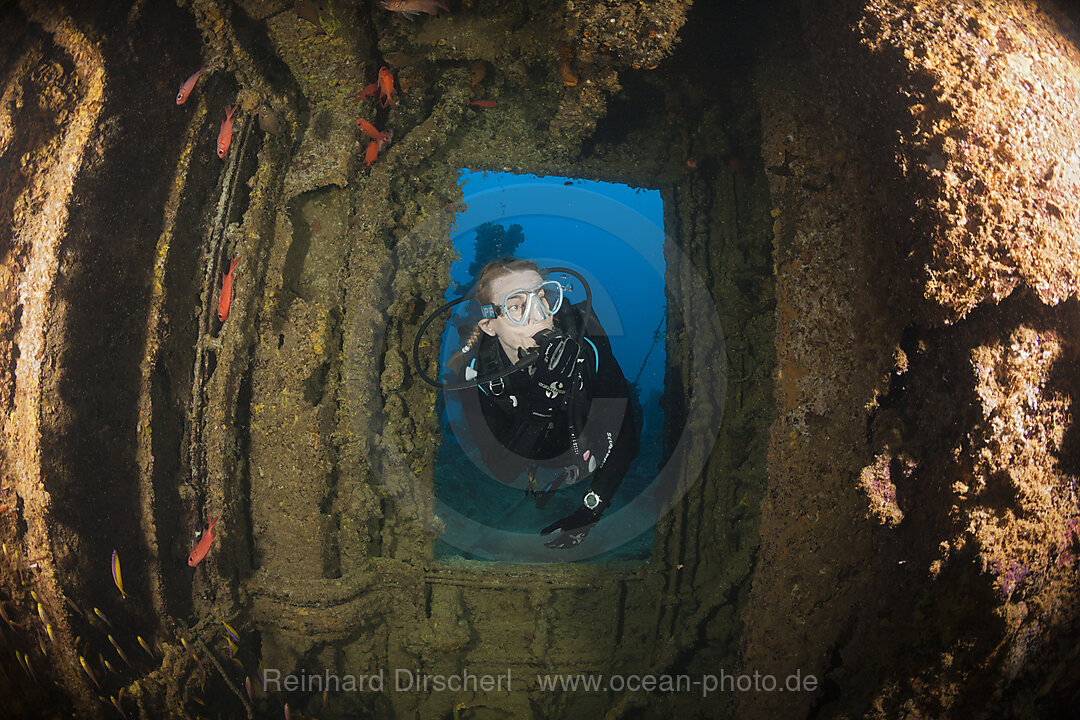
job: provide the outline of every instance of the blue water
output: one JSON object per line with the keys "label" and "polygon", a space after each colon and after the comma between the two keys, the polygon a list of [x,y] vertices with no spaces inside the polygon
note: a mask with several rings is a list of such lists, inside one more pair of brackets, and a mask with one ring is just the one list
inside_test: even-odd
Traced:
{"label": "blue water", "polygon": [[[593,307],[610,338],[612,349],[629,383],[637,379],[644,418],[640,453],[623,481],[605,519],[647,488],[655,475],[660,458],[660,429],[663,417],[658,400],[663,387],[665,353],[662,322],[665,317],[663,207],[659,192],[588,180],[463,170],[460,175],[467,210],[456,217],[452,238],[461,258],[450,268],[453,281],[460,287],[472,281],[468,267],[474,262],[477,228],[484,223],[497,223],[506,228],[520,224],[526,238],[513,255],[533,260],[542,268],[562,266],[576,270],[588,280],[593,296]],[[476,453],[456,442],[449,422],[461,415],[455,392],[444,393],[442,405],[443,441],[437,459],[435,478],[437,512],[442,518],[457,514],[479,525],[526,537],[580,506],[585,484],[561,490],[541,511],[523,491],[489,478],[470,457]],[[484,550],[451,529],[436,546],[437,558],[515,559]],[[651,524],[643,524],[640,533],[627,543],[589,559],[645,559],[651,551]],[[442,366],[462,343],[451,327],[443,334]],[[568,299],[575,304],[586,297],[578,282]],[[446,299],[458,297],[451,287]],[[552,561],[564,559],[552,550]]]}

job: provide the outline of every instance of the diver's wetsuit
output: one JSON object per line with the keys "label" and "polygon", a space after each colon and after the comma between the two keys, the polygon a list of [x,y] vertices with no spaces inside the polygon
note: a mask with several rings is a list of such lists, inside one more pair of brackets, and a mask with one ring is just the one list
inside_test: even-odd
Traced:
{"label": "diver's wetsuit", "polygon": [[[469,430],[485,464],[493,476],[509,484],[531,466],[560,469],[575,466],[578,477],[571,477],[567,484],[587,478],[589,465],[586,449],[598,465],[592,473],[590,489],[600,496],[600,512],[608,506],[639,447],[640,423],[630,401],[628,385],[598,319],[591,312],[579,354],[585,361],[579,362],[571,397],[550,420],[535,416],[526,405],[528,396],[526,390],[532,381],[527,370],[522,370],[463,394],[462,403]],[[483,334],[476,355],[467,366],[466,377],[487,376],[512,366],[497,338]],[[555,331],[577,337],[583,304],[563,306],[554,317]],[[486,422],[476,422],[481,412]],[[572,450],[576,438],[577,453]]]}

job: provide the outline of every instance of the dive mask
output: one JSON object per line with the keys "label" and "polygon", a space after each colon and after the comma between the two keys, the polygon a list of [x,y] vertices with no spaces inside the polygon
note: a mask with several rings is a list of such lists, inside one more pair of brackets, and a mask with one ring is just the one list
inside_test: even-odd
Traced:
{"label": "dive mask", "polygon": [[564,286],[556,280],[547,280],[533,287],[514,290],[509,293],[501,304],[483,304],[480,309],[484,318],[493,319],[505,314],[516,325],[524,325],[533,317],[541,321],[550,315],[554,315],[559,309],[563,300]]}

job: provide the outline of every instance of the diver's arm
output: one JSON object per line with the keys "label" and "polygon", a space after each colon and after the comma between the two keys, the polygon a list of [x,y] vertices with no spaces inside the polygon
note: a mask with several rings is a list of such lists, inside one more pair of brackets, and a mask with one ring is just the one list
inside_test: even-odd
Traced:
{"label": "diver's arm", "polygon": [[626,413],[622,416],[622,423],[615,436],[612,448],[606,459],[594,473],[590,489],[598,495],[604,509],[609,505],[639,449],[640,425],[628,401]]}
{"label": "diver's arm", "polygon": [[[607,507],[639,449],[640,421],[633,409],[629,386],[613,353],[607,336],[600,329],[590,334],[599,361],[584,369],[583,390],[589,393],[589,415],[583,432],[591,452],[596,454],[600,466],[595,470],[590,488],[601,498],[603,508]],[[595,327],[600,328],[597,320]]]}
{"label": "diver's arm", "polygon": [[589,413],[581,439],[588,447],[590,454],[595,453],[600,466],[595,469],[589,489],[582,498],[582,505],[574,512],[541,530],[542,535],[560,533],[544,544],[553,549],[564,549],[573,547],[582,542],[610,504],[639,448],[640,422],[630,400],[629,387],[601,329],[599,333],[592,333],[592,343],[596,350],[595,355],[589,358],[595,364],[583,370],[582,384],[578,391],[589,393]]}
{"label": "diver's arm", "polygon": [[596,470],[588,491],[582,496],[582,504],[578,509],[541,530],[542,535],[560,533],[544,544],[551,549],[565,549],[575,546],[584,540],[608,507],[638,450],[640,427],[633,412],[629,410],[623,417],[622,427],[613,448],[606,461]]}

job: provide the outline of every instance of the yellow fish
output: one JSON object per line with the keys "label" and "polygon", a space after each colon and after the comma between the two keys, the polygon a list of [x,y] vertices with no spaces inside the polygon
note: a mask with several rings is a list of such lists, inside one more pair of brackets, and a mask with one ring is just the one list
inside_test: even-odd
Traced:
{"label": "yellow fish", "polygon": [[117,642],[111,634],[107,634],[107,638],[114,648],[119,656],[126,664],[131,665],[130,661]]}
{"label": "yellow fish", "polygon": [[152,657],[154,657],[154,654],[147,642],[140,635],[136,635],[137,640],[140,646]]}
{"label": "yellow fish", "polygon": [[196,655],[192,649],[186,641],[187,640],[183,637],[180,638],[183,647],[188,651],[195,660],[201,664],[198,655]]}
{"label": "yellow fish", "polygon": [[126,594],[124,590],[120,564],[117,552],[115,548],[112,554],[111,567],[113,579],[115,584],[121,593],[122,599],[126,599]]}
{"label": "yellow fish", "polygon": [[30,664],[28,655],[15,650],[16,657],[28,674],[28,676],[36,682],[36,676]]}
{"label": "yellow fish", "polygon": [[100,689],[101,687],[91,669],[83,656],[79,655],[78,658],[79,662],[87,676],[93,681],[96,686]]}
{"label": "yellow fish", "polygon": [[238,634],[227,622],[221,621],[226,630],[228,634],[234,642],[238,644],[240,641]]}

